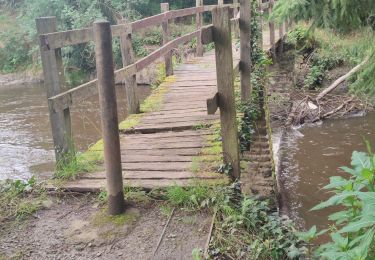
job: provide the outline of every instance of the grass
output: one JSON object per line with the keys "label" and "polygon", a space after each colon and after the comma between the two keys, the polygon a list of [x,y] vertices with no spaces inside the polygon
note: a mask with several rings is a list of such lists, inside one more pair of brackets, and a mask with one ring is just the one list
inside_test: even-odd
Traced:
{"label": "grass", "polygon": [[133,223],[137,218],[139,216],[135,212],[131,212],[127,211],[123,214],[114,216],[108,214],[107,212],[107,208],[103,207],[105,208],[102,209],[93,216],[92,222],[94,226],[95,227],[99,227],[111,224],[118,226],[121,226]]}
{"label": "grass", "polygon": [[43,207],[43,202],[46,198],[45,192],[41,185],[36,183],[35,177],[33,177],[27,181],[16,180],[14,181],[9,180],[0,182],[0,223],[16,220],[23,220],[30,216]]}

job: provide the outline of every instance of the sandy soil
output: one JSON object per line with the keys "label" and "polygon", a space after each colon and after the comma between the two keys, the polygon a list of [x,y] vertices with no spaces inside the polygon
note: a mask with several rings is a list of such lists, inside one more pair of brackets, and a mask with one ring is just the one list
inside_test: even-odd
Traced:
{"label": "sandy soil", "polygon": [[111,259],[192,259],[192,252],[196,247],[203,250],[207,238],[211,217],[208,213],[200,212],[187,212],[180,209],[176,209],[166,231],[163,239],[156,253],[154,252],[169,215],[162,212],[160,203],[148,203],[141,206],[137,202],[137,207],[129,205],[124,223],[118,224],[106,220],[104,210],[93,196],[86,195],[77,197],[69,196],[62,198],[52,197],[47,209],[42,210],[26,221],[10,224],[1,224],[0,229],[0,259]]}

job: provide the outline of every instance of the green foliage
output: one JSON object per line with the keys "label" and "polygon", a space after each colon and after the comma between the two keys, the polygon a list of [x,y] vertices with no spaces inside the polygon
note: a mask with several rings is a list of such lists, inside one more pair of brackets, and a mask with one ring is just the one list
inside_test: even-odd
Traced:
{"label": "green foliage", "polygon": [[165,194],[167,199],[172,205],[192,210],[199,209],[205,206],[204,202],[209,198],[210,198],[212,193],[212,189],[208,186],[202,184],[198,184],[191,187],[187,188],[176,186],[168,188],[167,189]]}
{"label": "green foliage", "polygon": [[[375,156],[369,149],[368,153],[353,151],[351,164],[352,168],[344,167],[340,168],[351,177],[347,178],[340,176],[334,176],[330,178],[330,183],[323,188],[331,191],[335,194],[327,200],[314,207],[312,210],[319,210],[334,206],[340,206],[341,210],[334,213],[329,216],[329,220],[336,222],[328,231],[333,241],[322,245],[315,251],[315,256],[325,259],[374,259],[375,255],[374,245],[375,239]],[[316,235],[316,228],[312,227],[313,232],[309,231],[310,235],[303,238],[308,242],[313,238],[326,231],[326,229]]]}
{"label": "green foliage", "polygon": [[3,32],[0,33],[0,40],[3,46],[0,50],[0,71],[8,73],[13,72],[20,67],[24,67],[31,62],[31,57],[28,49],[29,45],[25,35],[13,29],[9,31]]}
{"label": "green foliage", "polygon": [[363,0],[359,2],[354,0],[280,0],[275,3],[273,11],[272,18],[282,21],[288,20],[300,21],[302,20],[307,21],[311,20],[314,27],[319,27],[335,29],[335,30],[343,32],[348,32],[359,28],[363,26],[370,26],[374,25],[374,16],[375,2],[372,0]]}
{"label": "green foliage", "polygon": [[20,220],[24,219],[35,212],[42,207],[42,200],[44,191],[36,181],[35,176],[26,181],[16,180],[14,181],[8,180],[0,182],[0,205],[1,209],[0,214],[0,223],[4,223],[6,221],[10,221],[15,219]]}
{"label": "green foliage", "polygon": [[272,212],[268,206],[268,202],[264,201],[259,201],[254,198],[241,195],[238,184],[233,184],[229,187],[223,187],[216,192],[216,196],[211,199],[214,203],[216,212],[215,227],[212,237],[209,252],[212,257],[222,259],[222,257],[230,259],[286,259],[288,255],[293,249],[296,257],[303,255],[302,241],[294,234],[295,230],[290,220],[279,217],[277,212]]}

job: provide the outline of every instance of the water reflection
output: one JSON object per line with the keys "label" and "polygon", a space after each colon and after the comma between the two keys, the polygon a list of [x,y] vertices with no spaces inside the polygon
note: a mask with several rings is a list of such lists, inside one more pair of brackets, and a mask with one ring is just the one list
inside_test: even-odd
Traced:
{"label": "water reflection", "polygon": [[[41,176],[50,175],[53,168],[54,154],[52,149],[53,145],[49,121],[49,118],[45,91],[42,85],[23,85],[4,88],[0,88],[0,179],[28,179],[33,173]],[[78,150],[84,150],[91,144],[97,141],[100,137],[100,117],[98,99],[97,95],[74,106],[71,111],[72,126],[75,144]],[[126,98],[123,86],[117,86],[117,92],[119,119],[122,120],[126,117]],[[150,88],[145,85],[139,85],[137,91],[142,100],[150,93]]]}

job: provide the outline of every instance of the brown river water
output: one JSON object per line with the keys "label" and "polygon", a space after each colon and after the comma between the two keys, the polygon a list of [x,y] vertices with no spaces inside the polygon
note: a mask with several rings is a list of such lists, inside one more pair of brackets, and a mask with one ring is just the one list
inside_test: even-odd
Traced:
{"label": "brown river water", "polygon": [[371,113],[363,117],[355,117],[343,119],[329,120],[319,125],[305,126],[299,129],[291,131],[285,135],[281,143],[280,156],[281,163],[279,173],[282,179],[285,198],[283,207],[297,224],[302,228],[309,229],[312,225],[316,225],[320,229],[327,228],[330,224],[327,220],[328,215],[334,212],[333,209],[317,211],[311,211],[309,210],[320,202],[329,198],[332,195],[322,188],[329,183],[329,177],[337,175],[348,177],[345,173],[339,171],[339,166],[350,166],[351,159],[351,155],[354,150],[361,151],[367,151],[364,140],[368,140],[375,149],[375,113]]}
{"label": "brown river water", "polygon": [[[48,176],[52,174],[54,167],[54,158],[53,145],[47,105],[46,96],[43,85],[24,85],[4,87],[0,87],[0,179],[27,179],[34,175],[42,177]],[[94,96],[74,106],[71,111],[72,123],[72,129],[76,148],[82,151],[101,138],[100,113],[99,109],[98,96]],[[123,120],[126,116],[126,98],[123,86],[117,86],[117,93],[119,120]],[[150,93],[150,87],[146,85],[139,85],[137,91],[140,98],[143,99]]]}

